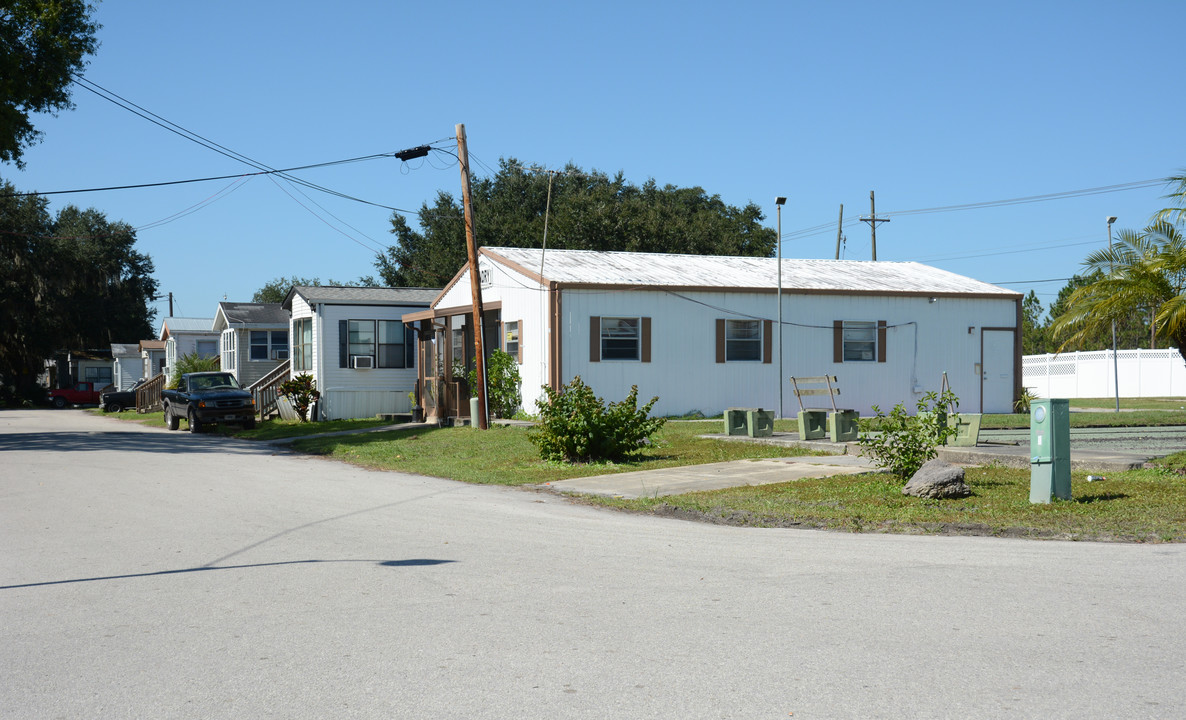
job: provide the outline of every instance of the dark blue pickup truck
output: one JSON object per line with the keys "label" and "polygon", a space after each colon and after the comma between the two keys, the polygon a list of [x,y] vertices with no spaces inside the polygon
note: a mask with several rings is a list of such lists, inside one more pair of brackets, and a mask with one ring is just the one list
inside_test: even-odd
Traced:
{"label": "dark blue pickup truck", "polygon": [[166,424],[169,430],[178,430],[180,418],[186,418],[190,432],[199,433],[205,425],[215,425],[221,423],[242,425],[246,429],[252,429],[256,426],[255,404],[251,393],[241,387],[233,375],[228,372],[199,372],[182,374],[179,388],[162,390],[162,401]]}

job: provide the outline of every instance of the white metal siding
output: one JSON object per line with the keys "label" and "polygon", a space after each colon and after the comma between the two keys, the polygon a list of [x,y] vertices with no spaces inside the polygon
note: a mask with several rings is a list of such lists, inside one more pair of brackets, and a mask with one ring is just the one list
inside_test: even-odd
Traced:
{"label": "white metal siding", "polygon": [[[710,415],[732,406],[777,409],[779,388],[777,347],[771,363],[715,363],[715,319],[733,317],[777,318],[776,295],[755,293],[634,291],[610,292],[576,290],[564,292],[563,380],[579,375],[608,401],[624,398],[633,384],[638,384],[640,402],[658,394],[655,414],[683,414],[697,410]],[[875,404],[887,410],[900,401],[911,409],[924,391],[939,390],[944,370],[965,412],[979,411],[980,327],[1012,327],[1016,319],[1013,299],[940,299],[932,304],[926,297],[784,295],[783,416],[792,415],[799,410],[787,377],[837,374],[842,394],[836,404],[868,414]],[[652,317],[651,362],[589,362],[589,320],[590,316]],[[833,320],[886,321],[886,362],[833,363]]]}
{"label": "white metal siding", "polygon": [[[401,320],[403,314],[423,309],[422,307],[357,305],[319,305],[320,312],[314,317],[314,363],[317,386],[322,392],[321,408],[322,418],[327,420],[372,417],[378,413],[408,412],[411,408],[407,394],[414,391],[417,378],[416,368],[377,368],[366,370],[338,367],[339,320]],[[295,302],[293,318],[298,317]]]}

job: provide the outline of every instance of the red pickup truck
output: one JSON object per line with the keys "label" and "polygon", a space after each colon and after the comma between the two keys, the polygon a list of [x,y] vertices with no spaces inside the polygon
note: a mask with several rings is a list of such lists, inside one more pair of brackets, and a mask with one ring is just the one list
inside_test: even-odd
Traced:
{"label": "red pickup truck", "polygon": [[48,399],[54,407],[60,409],[72,405],[100,404],[100,389],[92,382],[80,382],[71,388],[49,390]]}

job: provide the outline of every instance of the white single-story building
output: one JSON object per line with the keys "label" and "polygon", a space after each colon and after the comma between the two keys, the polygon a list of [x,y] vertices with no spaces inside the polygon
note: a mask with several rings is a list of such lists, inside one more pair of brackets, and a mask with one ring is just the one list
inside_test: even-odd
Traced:
{"label": "white single-story building", "polygon": [[375,288],[319,286],[293,286],[281,306],[290,313],[291,375],[310,374],[322,396],[317,406],[318,420],[373,417],[378,413],[410,413],[413,402],[408,396],[416,390],[416,351],[415,332],[401,321],[404,314],[426,308],[441,290],[430,288]]}
{"label": "white single-story building", "polygon": [[[530,413],[545,384],[557,389],[578,375],[606,401],[620,400],[637,384],[640,404],[658,395],[654,415],[717,414],[730,407],[760,407],[793,417],[799,409],[789,377],[836,375],[841,392],[837,406],[871,414],[873,404],[887,411],[901,401],[911,412],[924,392],[941,389],[944,372],[964,412],[1011,412],[1021,384],[1021,294],[918,263],[787,259],[781,261],[782,333],[779,329],[779,260],[772,258],[704,256],[487,247],[480,250],[479,266],[485,319],[485,350],[500,346],[519,361],[524,404]],[[429,311],[404,316],[421,329],[421,378],[426,416],[468,415],[461,393],[448,391],[458,380],[459,361],[472,354],[470,273],[466,265],[432,303]],[[828,404],[818,399],[808,407]]]}
{"label": "white single-story building", "polygon": [[278,303],[252,303],[220,302],[212,326],[213,331],[219,333],[220,363],[221,370],[232,372],[243,387],[252,385],[289,358],[289,313]]}
{"label": "white single-story building", "polygon": [[117,391],[127,390],[145,377],[143,371],[144,367],[138,344],[126,344],[112,343],[111,347],[113,362],[113,382]]}
{"label": "white single-story building", "polygon": [[163,320],[158,338],[165,342],[165,373],[171,374],[179,358],[195,352],[202,357],[219,357],[219,333],[212,330],[213,318],[168,317]]}
{"label": "white single-story building", "polygon": [[162,340],[143,340],[138,343],[143,367],[142,377],[151,378],[164,372],[167,360],[166,355],[167,342]]}

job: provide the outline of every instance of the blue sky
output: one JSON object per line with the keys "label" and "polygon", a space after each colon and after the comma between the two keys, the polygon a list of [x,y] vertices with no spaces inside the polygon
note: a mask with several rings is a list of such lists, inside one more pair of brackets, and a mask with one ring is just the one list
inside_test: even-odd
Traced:
{"label": "blue sky", "polygon": [[[105,2],[98,6],[101,45],[85,78],[195,133],[270,166],[284,168],[382,153],[453,138],[456,123],[465,123],[475,174],[489,174],[502,156],[556,169],[568,163],[642,181],[700,187],[732,204],[758,203],[775,227],[774,196],[788,196],[782,219],[784,257],[833,257],[839,204],[849,221],[869,211],[869,191],[876,191],[878,214],[1036,196],[1157,179],[1186,167],[1180,144],[1185,105],[1180,76],[1186,2],[878,2],[598,3],[220,2]],[[177,316],[212,316],[219,300],[246,300],[269,279],[293,275],[343,281],[374,273],[373,255],[390,242],[390,211],[260,177],[164,187],[51,196],[51,207],[93,206],[138,228],[138,248],[152,256],[162,292],[173,292]],[[1107,244],[1106,215],[1119,216],[1115,229],[1144,226],[1168,189],[1160,185],[1081,197],[960,211],[902,215],[878,227],[878,260],[915,260],[1038,296],[1048,305],[1064,281],[1078,270],[1085,254]],[[23,190],[54,191],[249,173],[253,169],[172,134],[78,87],[75,110],[37,119],[45,139],[26,153],[26,170],[0,164],[0,174]],[[442,190],[458,195],[460,183],[455,160],[438,154],[406,163],[388,158],[299,172],[301,178],[374,203],[414,211]],[[870,259],[868,226],[847,225],[846,259]]]}

